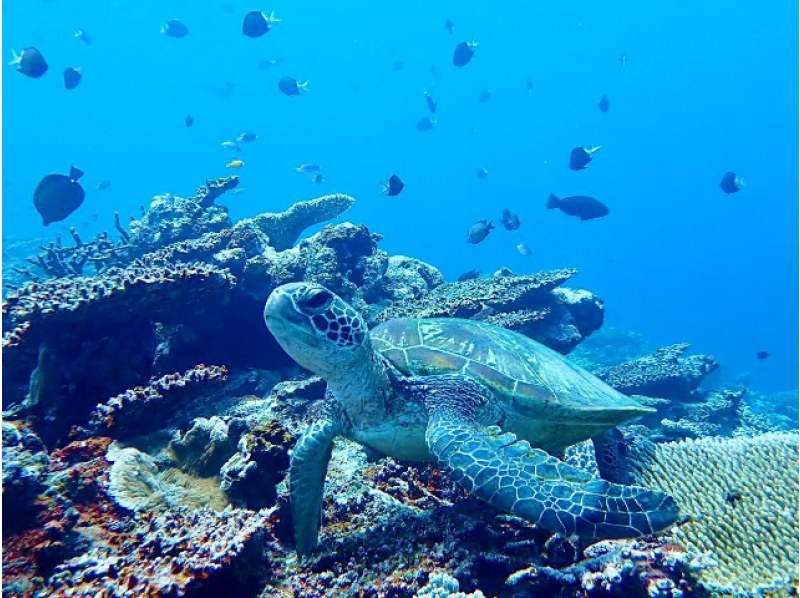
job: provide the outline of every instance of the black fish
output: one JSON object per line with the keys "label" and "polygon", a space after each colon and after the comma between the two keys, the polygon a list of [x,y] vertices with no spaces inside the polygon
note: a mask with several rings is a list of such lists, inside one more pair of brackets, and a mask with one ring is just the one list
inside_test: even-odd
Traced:
{"label": "black fish", "polygon": [[467,242],[471,244],[477,244],[483,241],[495,227],[489,220],[480,220],[473,225],[468,231]]}
{"label": "black fish", "polygon": [[84,188],[76,181],[85,173],[73,166],[69,175],[53,174],[45,176],[36,187],[33,196],[34,206],[42,217],[45,226],[65,219],[81,205],[85,196]]}
{"label": "black fish", "polygon": [[193,126],[194,122],[194,120],[191,114],[188,114],[185,119],[185,126],[188,128]]}
{"label": "black fish", "polygon": [[452,34],[453,33],[455,29],[455,25],[453,21],[452,20],[448,18],[445,22],[445,27],[448,32],[448,33]]}
{"label": "black fish", "polygon": [[485,103],[489,101],[491,99],[492,95],[492,91],[489,89],[484,89],[480,94],[478,99],[480,103]]}
{"label": "black fish", "polygon": [[519,228],[521,224],[518,214],[512,212],[507,208],[503,210],[501,220],[506,230],[515,230]]}
{"label": "black fish", "polygon": [[181,21],[177,19],[168,20],[161,28],[161,32],[170,37],[181,38],[185,37],[189,31],[187,26]]}
{"label": "black fish", "polygon": [[590,149],[580,146],[572,149],[569,160],[569,168],[578,171],[587,168],[592,159],[594,152],[600,149],[600,145]]}
{"label": "black fish", "polygon": [[437,121],[430,117],[422,117],[417,123],[415,128],[419,131],[427,131],[432,130],[435,126]]}
{"label": "black fish", "polygon": [[242,26],[242,33],[246,36],[252,38],[257,38],[267,33],[275,23],[280,23],[279,19],[275,18],[274,10],[268,15],[260,11],[250,11],[245,15]]}
{"label": "black fish", "polygon": [[559,199],[556,195],[550,194],[546,205],[547,209],[552,209],[557,208],[566,214],[580,218],[583,221],[602,217],[608,215],[609,211],[608,207],[593,197],[585,196],[572,196]]}
{"label": "black fish", "polygon": [[457,279],[458,282],[462,282],[479,278],[482,272],[478,269],[473,269],[468,271],[461,274]]}
{"label": "black fish", "polygon": [[14,58],[9,64],[17,67],[18,72],[32,78],[40,78],[48,69],[48,65],[40,52],[36,48],[31,46],[23,49],[21,53],[18,55],[12,51]]}
{"label": "black fish", "polygon": [[744,185],[744,181],[737,176],[734,172],[726,172],[723,177],[720,183],[721,190],[727,194],[732,194],[738,192]]}
{"label": "black fish", "polygon": [[383,193],[389,196],[395,196],[399,195],[402,191],[405,185],[401,179],[395,174],[394,174],[389,177],[388,182],[383,185]]}
{"label": "black fish", "polygon": [[465,41],[458,44],[454,50],[453,59],[453,65],[457,67],[462,67],[468,64],[474,55],[475,53],[475,49],[478,45],[475,41],[467,42]]}
{"label": "black fish", "polygon": [[66,68],[63,74],[64,84],[64,88],[68,90],[76,88],[79,84],[81,80],[82,76],[80,69],[72,67]]}
{"label": "black fish", "polygon": [[301,95],[301,91],[307,91],[307,87],[308,81],[300,83],[295,79],[291,77],[284,77],[279,80],[278,85],[281,92],[289,96],[297,96]]}
{"label": "black fish", "polygon": [[431,113],[436,113],[437,108],[437,104],[431,94],[428,90],[424,90],[423,92],[426,102],[428,108]]}
{"label": "black fish", "polygon": [[760,360],[765,360],[769,358],[771,354],[767,351],[761,350],[763,351],[759,351],[756,355],[756,358]]}
{"label": "black fish", "polygon": [[598,104],[599,109],[603,112],[605,113],[609,111],[610,104],[609,103],[609,99],[608,97],[605,93]]}

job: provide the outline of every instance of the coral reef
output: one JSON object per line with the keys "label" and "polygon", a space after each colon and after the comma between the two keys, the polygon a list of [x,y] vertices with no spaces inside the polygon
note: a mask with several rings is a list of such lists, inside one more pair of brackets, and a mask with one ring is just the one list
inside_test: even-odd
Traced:
{"label": "coral reef", "polygon": [[718,367],[716,360],[709,355],[694,355],[683,357],[690,345],[683,343],[660,348],[650,355],[612,367],[601,368],[592,372],[597,376],[622,393],[656,397],[673,398],[685,398],[698,388],[703,379]]}
{"label": "coral reef", "polygon": [[713,438],[656,444],[645,442],[629,446],[628,459],[636,483],[663,489],[674,497],[690,520],[675,532],[676,541],[696,553],[706,555],[715,563],[700,575],[701,582],[710,589],[724,593],[752,593],[798,586],[798,496],[800,489],[797,476],[798,437],[796,433],[771,433],[755,437]]}
{"label": "coral reef", "polygon": [[191,472],[205,477],[216,475],[224,463],[234,454],[239,439],[247,427],[243,420],[236,418],[226,420],[215,415],[209,418],[201,417],[194,419],[190,428],[183,434],[169,443],[169,448],[182,470]]}

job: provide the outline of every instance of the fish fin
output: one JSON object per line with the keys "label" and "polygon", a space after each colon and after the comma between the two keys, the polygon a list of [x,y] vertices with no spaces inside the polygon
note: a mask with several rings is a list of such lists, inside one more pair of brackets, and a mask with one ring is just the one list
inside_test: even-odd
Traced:
{"label": "fish fin", "polygon": [[72,182],[79,180],[84,174],[83,171],[73,166],[71,166],[69,176]]}
{"label": "fish fin", "polygon": [[553,209],[558,207],[559,205],[559,201],[560,201],[558,197],[551,193],[548,198],[547,203],[546,205],[547,209]]}

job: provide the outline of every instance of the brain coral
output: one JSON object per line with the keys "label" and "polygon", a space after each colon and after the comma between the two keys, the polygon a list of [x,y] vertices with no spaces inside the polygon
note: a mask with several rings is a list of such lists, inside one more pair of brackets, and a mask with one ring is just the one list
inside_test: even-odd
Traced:
{"label": "brain coral", "polygon": [[773,589],[789,591],[798,581],[798,437],[796,433],[769,433],[754,437],[736,438],[711,437],[695,440],[632,447],[631,464],[637,483],[662,489],[674,496],[684,514],[691,520],[676,531],[676,539],[691,551],[708,554],[717,565],[702,572],[700,581],[713,592],[720,594],[761,594]]}

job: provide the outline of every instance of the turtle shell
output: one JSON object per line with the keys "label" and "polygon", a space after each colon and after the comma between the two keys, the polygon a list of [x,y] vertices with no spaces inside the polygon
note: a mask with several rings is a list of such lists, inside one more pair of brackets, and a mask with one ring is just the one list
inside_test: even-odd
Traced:
{"label": "turtle shell", "polygon": [[374,348],[405,376],[425,376],[447,374],[462,374],[480,382],[493,391],[506,417],[506,427],[541,446],[562,447],[598,434],[613,426],[654,411],[618,392],[593,375],[572,363],[567,358],[538,342],[518,333],[483,322],[454,318],[413,319],[405,318],[385,322],[370,331]]}

